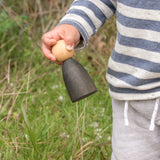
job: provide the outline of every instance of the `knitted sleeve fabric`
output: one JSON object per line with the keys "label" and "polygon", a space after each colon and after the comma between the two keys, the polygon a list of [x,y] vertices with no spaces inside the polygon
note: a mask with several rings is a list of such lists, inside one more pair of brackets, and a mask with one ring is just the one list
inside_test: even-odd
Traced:
{"label": "knitted sleeve fabric", "polygon": [[65,16],[62,19],[58,25],[66,23],[74,26],[78,29],[82,36],[84,41],[77,47],[80,48],[86,46],[90,37],[94,35],[101,26],[105,23],[107,19],[114,15],[114,14],[116,10],[116,1],[114,0],[75,0],[71,5]]}

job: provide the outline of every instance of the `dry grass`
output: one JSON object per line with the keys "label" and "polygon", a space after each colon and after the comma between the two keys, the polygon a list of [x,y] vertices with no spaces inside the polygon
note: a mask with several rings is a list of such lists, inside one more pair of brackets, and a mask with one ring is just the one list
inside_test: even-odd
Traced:
{"label": "dry grass", "polygon": [[115,19],[109,20],[90,41],[88,47],[74,56],[81,62],[93,78],[98,88],[99,92],[92,97],[78,103],[72,104],[69,99],[64,86],[61,74],[61,68],[50,62],[43,57],[40,49],[41,43],[40,39],[43,33],[46,32],[55,26],[68,8],[72,0],[60,0],[34,0],[36,1],[27,0],[17,1],[8,0],[6,1],[0,1],[0,7],[4,15],[0,14],[1,18],[7,19],[4,30],[3,31],[3,23],[0,24],[0,113],[0,159],[11,159],[30,160],[34,159],[65,160],[69,160],[109,159],[111,154],[111,140],[109,139],[111,135],[111,114],[110,99],[108,93],[103,90],[108,88],[105,76],[108,58],[114,45],[115,39]]}

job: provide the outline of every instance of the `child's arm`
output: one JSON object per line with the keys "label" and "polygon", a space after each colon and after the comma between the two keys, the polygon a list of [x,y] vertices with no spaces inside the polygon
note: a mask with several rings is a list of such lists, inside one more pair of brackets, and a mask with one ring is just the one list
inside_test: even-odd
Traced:
{"label": "child's arm", "polygon": [[[52,60],[56,62],[57,64],[56,58],[51,53],[51,46],[55,45],[56,41],[60,39],[64,39],[66,43],[67,46],[74,47],[78,45],[77,49],[78,48],[81,48],[87,45],[89,38],[95,34],[100,27],[104,24],[106,20],[112,16],[115,13],[116,9],[116,0],[75,0],[70,7],[70,8],[66,14],[62,19],[56,28],[47,33],[43,35],[42,40],[43,44],[42,45],[42,49],[43,53],[47,58]],[[80,35],[83,39],[83,43],[79,43],[80,41]]]}
{"label": "child's arm", "polygon": [[98,30],[106,21],[108,19],[114,15],[116,11],[116,4],[117,0],[74,0],[66,14],[61,20],[59,24],[63,24],[65,23],[70,24],[76,27],[79,31],[84,41],[80,44],[78,45],[78,49],[81,48],[82,48],[87,45],[88,41]]}

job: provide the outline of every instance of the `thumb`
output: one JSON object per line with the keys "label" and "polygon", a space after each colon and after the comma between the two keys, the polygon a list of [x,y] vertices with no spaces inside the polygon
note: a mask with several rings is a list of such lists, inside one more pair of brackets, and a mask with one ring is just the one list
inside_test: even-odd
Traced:
{"label": "thumb", "polygon": [[64,40],[66,45],[66,49],[70,51],[71,50],[73,50],[76,45],[76,44],[79,40],[80,38],[80,34],[79,32],[74,26],[65,24],[64,25],[62,24],[65,29],[62,30],[64,31],[59,34],[61,39],[62,39]]}
{"label": "thumb", "polygon": [[74,49],[74,36],[71,35],[73,34],[69,35],[67,34],[63,32],[64,33],[61,33],[59,34],[61,39],[63,39],[65,41],[66,47],[67,50],[70,51]]}
{"label": "thumb", "polygon": [[64,40],[66,45],[66,49],[70,51],[74,49],[74,38],[65,38]]}

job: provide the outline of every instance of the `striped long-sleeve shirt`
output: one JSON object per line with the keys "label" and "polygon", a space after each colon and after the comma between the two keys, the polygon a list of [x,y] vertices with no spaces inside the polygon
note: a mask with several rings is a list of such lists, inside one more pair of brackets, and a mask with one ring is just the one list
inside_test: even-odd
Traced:
{"label": "striped long-sleeve shirt", "polygon": [[115,46],[109,60],[107,72],[106,77],[108,81],[110,90],[110,94],[113,98],[121,100],[134,100],[151,99],[155,98],[160,97],[160,0],[75,0],[66,14],[62,19],[60,23],[66,23],[74,25],[80,32],[84,40],[84,45],[86,45],[90,37],[94,35],[99,28],[105,23],[107,19],[111,17],[116,13],[117,37]]}

